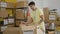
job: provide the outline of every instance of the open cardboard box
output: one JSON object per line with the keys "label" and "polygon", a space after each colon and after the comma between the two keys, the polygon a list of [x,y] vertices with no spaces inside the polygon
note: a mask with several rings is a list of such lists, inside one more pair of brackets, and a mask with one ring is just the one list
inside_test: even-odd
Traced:
{"label": "open cardboard box", "polygon": [[3,34],[20,34],[20,28],[18,27],[8,27],[4,32],[3,30]]}
{"label": "open cardboard box", "polygon": [[21,32],[20,34],[36,34],[36,29],[34,25],[27,25],[29,26],[21,24],[20,25],[21,29],[20,33]]}

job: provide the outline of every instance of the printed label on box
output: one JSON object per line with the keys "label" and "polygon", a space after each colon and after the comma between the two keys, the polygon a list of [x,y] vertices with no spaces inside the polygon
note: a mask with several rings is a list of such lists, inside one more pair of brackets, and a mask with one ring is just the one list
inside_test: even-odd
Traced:
{"label": "printed label on box", "polygon": [[8,24],[8,20],[6,19],[4,19],[4,25],[7,25]]}
{"label": "printed label on box", "polygon": [[14,23],[14,18],[10,18],[9,20],[8,18],[9,24],[11,23]]}
{"label": "printed label on box", "polygon": [[3,31],[7,29],[7,26],[2,26],[1,29],[1,31]]}
{"label": "printed label on box", "polygon": [[34,34],[34,31],[32,30],[30,31],[23,31],[23,34]]}
{"label": "printed label on box", "polygon": [[7,7],[7,3],[5,2],[1,2],[1,7]]}
{"label": "printed label on box", "polygon": [[56,16],[54,15],[49,15],[49,20],[55,20],[56,18]]}

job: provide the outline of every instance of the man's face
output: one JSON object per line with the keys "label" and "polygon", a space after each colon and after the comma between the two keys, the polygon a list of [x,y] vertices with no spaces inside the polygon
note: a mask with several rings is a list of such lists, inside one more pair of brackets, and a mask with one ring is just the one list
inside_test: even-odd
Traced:
{"label": "man's face", "polygon": [[35,9],[35,5],[30,5],[30,7],[33,11]]}

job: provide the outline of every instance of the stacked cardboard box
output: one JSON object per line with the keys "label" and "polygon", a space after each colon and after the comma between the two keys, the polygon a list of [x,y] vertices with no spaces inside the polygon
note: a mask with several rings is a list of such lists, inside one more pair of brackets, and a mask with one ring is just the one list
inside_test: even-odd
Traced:
{"label": "stacked cardboard box", "polygon": [[16,19],[25,19],[27,16],[27,11],[24,11],[24,9],[17,9],[16,12]]}
{"label": "stacked cardboard box", "polygon": [[49,16],[49,8],[43,8],[44,14],[45,23],[46,22],[48,22]]}
{"label": "stacked cardboard box", "polygon": [[5,8],[14,8],[14,3],[11,3],[7,2],[7,7]]}
{"label": "stacked cardboard box", "polygon": [[8,13],[5,8],[1,8],[0,11],[0,17],[4,18],[8,17]]}
{"label": "stacked cardboard box", "polygon": [[[9,12],[10,11],[6,9],[10,9],[14,8],[14,3],[9,3],[2,0],[0,3],[0,17],[4,19],[2,20],[1,18],[1,21],[3,21],[1,25],[0,23],[0,32],[3,32],[7,27],[6,26],[10,27],[7,25],[14,22],[14,19],[12,19],[8,18],[8,14],[13,13],[11,11]],[[14,25],[14,24],[13,23],[13,25]]]}
{"label": "stacked cardboard box", "polygon": [[20,9],[17,9],[16,12],[16,19],[24,19],[25,14],[24,16],[24,10]]}
{"label": "stacked cardboard box", "polygon": [[16,3],[17,0],[4,0],[5,2]]}
{"label": "stacked cardboard box", "polygon": [[49,22],[55,22],[56,24],[57,19],[58,15],[57,17],[57,12],[55,11],[49,11]]}
{"label": "stacked cardboard box", "polygon": [[20,23],[17,21],[27,21],[24,19],[27,19],[27,9],[26,11],[23,9],[17,9],[16,12],[16,16],[15,14],[16,18],[16,24]]}
{"label": "stacked cardboard box", "polygon": [[14,3],[2,2],[0,2],[0,7],[10,8],[14,8]]}
{"label": "stacked cardboard box", "polygon": [[45,22],[49,22],[50,23],[55,22],[56,23],[57,19],[56,21],[57,17],[57,12],[55,11],[50,11],[49,8],[43,8],[44,14]]}
{"label": "stacked cardboard box", "polygon": [[20,34],[20,27],[8,27],[7,29],[3,31],[3,34]]}
{"label": "stacked cardboard box", "polygon": [[20,1],[16,3],[16,8],[24,7],[28,7],[28,1]]}

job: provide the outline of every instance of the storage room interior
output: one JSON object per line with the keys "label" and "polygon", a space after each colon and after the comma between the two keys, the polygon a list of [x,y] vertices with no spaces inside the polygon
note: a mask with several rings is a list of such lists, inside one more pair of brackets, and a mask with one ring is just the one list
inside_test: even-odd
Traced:
{"label": "storage room interior", "polygon": [[[0,34],[60,34],[60,6],[59,8],[60,4],[60,0],[0,0]],[[41,15],[40,13],[41,11]],[[37,13],[37,14],[36,15],[36,13]],[[38,21],[38,22],[37,23],[37,21]],[[34,24],[34,22],[35,22],[35,23]]]}

